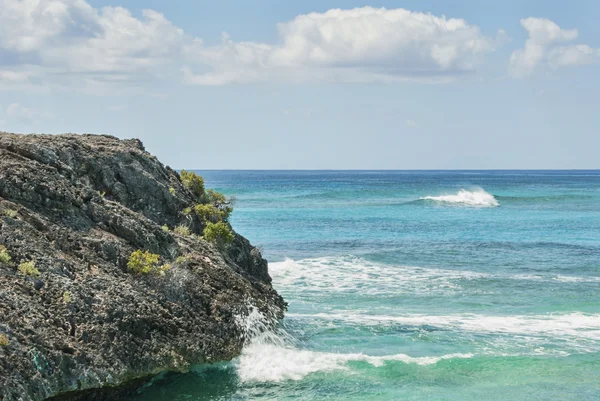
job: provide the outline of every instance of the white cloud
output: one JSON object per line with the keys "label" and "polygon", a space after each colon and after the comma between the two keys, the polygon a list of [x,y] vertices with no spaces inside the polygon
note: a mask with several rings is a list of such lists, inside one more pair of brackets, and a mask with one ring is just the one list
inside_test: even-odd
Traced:
{"label": "white cloud", "polygon": [[548,58],[550,65],[555,67],[591,64],[598,60],[600,56],[600,49],[594,49],[587,45],[575,45],[573,46],[553,48],[549,53]]}
{"label": "white cloud", "polygon": [[27,83],[33,80],[44,85],[76,85],[94,88],[108,84],[115,88],[149,79],[176,74],[189,84],[210,85],[255,82],[359,82],[417,80],[446,81],[474,70],[485,53],[493,51],[506,34],[500,30],[497,39],[483,36],[478,27],[463,20],[399,9],[380,9],[366,7],[349,10],[333,9],[326,12],[305,14],[277,25],[279,41],[275,43],[237,42],[225,34],[219,45],[206,46],[201,39],[191,37],[161,14],[152,10],[144,10],[139,18],[123,7],[94,8],[84,0],[0,0],[0,85]]}
{"label": "white cloud", "polygon": [[[275,45],[251,42],[235,42],[226,35],[218,46],[207,47],[199,40],[186,47],[186,55],[197,63],[210,67],[212,71],[195,74],[187,67],[183,69],[187,82],[202,85],[220,85],[229,83],[278,81],[293,82],[316,81],[354,82],[393,81],[411,79],[445,79],[473,71],[480,61],[481,56],[495,49],[496,40],[483,36],[477,26],[468,24],[465,20],[435,16],[403,9],[378,9],[370,7],[349,10],[333,9],[326,12],[301,15],[288,22],[277,24],[280,43]],[[504,31],[499,31],[499,38],[504,39]]]}
{"label": "white cloud", "polygon": [[509,62],[509,71],[513,76],[520,77],[532,74],[538,65],[546,63],[553,67],[572,66],[593,63],[600,55],[600,51],[585,45],[579,45],[559,46],[559,43],[574,41],[578,36],[578,31],[574,29],[562,29],[553,21],[541,18],[528,18],[521,20],[521,25],[527,30],[529,35],[524,48],[512,52]]}
{"label": "white cloud", "polygon": [[[178,58],[184,38],[183,30],[173,25],[161,14],[151,10],[143,10],[141,19],[135,18],[127,9],[120,7],[105,7],[97,10],[83,0],[0,0],[0,82],[9,83],[21,82],[35,76],[52,76],[52,81],[79,80],[83,82],[120,82],[139,79],[156,73],[162,65],[169,64],[173,58]],[[21,67],[18,72],[4,69],[2,65],[18,63]]]}

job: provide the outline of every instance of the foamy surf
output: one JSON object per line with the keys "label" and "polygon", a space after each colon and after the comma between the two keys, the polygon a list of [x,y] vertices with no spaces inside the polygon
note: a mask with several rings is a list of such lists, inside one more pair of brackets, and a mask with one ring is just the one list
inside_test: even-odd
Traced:
{"label": "foamy surf", "polygon": [[274,345],[257,343],[246,347],[236,363],[237,374],[242,382],[279,382],[287,380],[300,380],[310,374],[320,372],[329,372],[339,370],[352,370],[351,362],[365,362],[375,367],[382,367],[388,362],[394,361],[423,366],[435,364],[447,359],[471,358],[474,354],[464,354],[458,353],[439,356],[414,357],[404,354],[400,354],[384,356],[371,356],[360,353],[344,354],[339,353],[318,352]]}
{"label": "foamy surf", "polygon": [[273,329],[272,322],[255,308],[249,307],[250,313],[245,316],[238,316],[235,321],[244,333],[246,343],[241,354],[234,362],[238,377],[243,382],[280,382],[288,380],[300,380],[312,373],[342,370],[351,370],[350,362],[364,362],[376,367],[384,366],[388,362],[393,361],[424,366],[435,364],[443,360],[472,358],[474,355],[470,353],[456,353],[437,356],[429,356],[413,357],[402,353],[384,356],[372,356],[361,353],[341,353],[321,352],[298,348],[293,337],[282,328]]}
{"label": "foamy surf", "polygon": [[454,294],[462,290],[464,285],[479,280],[520,280],[544,282],[577,283],[581,282],[600,283],[600,277],[570,276],[563,275],[505,274],[487,273],[465,270],[459,270],[413,266],[391,265],[369,261],[363,258],[352,256],[338,256],[299,260],[286,259],[282,262],[273,262],[268,266],[275,285],[281,291],[313,291],[320,294],[350,292],[360,290],[361,294],[372,296],[395,294],[443,295]]}
{"label": "foamy surf", "polygon": [[401,324],[414,327],[425,326],[435,327],[441,329],[464,332],[546,337],[550,336],[557,339],[581,338],[600,342],[600,314],[569,313],[565,314],[497,316],[470,314],[436,315],[424,315],[412,314],[393,316],[376,315],[353,312],[344,313],[319,313],[310,315],[296,314],[288,314],[289,317],[300,318],[316,318],[327,321],[343,321],[356,324],[364,325]]}
{"label": "foamy surf", "polygon": [[420,198],[422,200],[427,200],[450,204],[477,207],[495,207],[499,206],[499,203],[494,196],[482,189],[478,188],[470,191],[463,189],[459,190],[456,194],[433,196],[428,196]]}

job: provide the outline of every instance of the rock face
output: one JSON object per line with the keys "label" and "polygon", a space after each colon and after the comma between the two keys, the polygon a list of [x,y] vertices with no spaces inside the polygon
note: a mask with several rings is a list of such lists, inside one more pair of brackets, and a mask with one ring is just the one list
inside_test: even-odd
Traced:
{"label": "rock face", "polygon": [[[266,261],[246,239],[236,234],[233,242],[226,250],[219,250],[197,236],[184,236],[162,230],[161,226],[187,225],[194,234],[202,234],[202,222],[181,211],[194,205],[194,197],[181,182],[177,173],[146,152],[140,141],[93,135],[20,135],[0,133],[0,244],[5,247],[12,260],[0,263],[0,401],[59,399],[99,399],[114,397],[113,389],[134,388],[161,371],[186,371],[190,365],[231,359],[240,353],[245,335],[237,320],[253,307],[274,318],[282,318],[286,303],[271,286]],[[160,255],[162,262],[173,266],[165,275],[135,274],[126,266],[131,253],[139,248]],[[20,261],[33,261],[40,276],[23,274],[18,268]]]}

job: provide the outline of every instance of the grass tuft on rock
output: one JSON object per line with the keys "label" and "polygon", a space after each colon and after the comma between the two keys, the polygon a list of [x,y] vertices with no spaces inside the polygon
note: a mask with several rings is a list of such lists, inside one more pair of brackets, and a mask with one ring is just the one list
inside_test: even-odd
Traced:
{"label": "grass tuft on rock", "polygon": [[73,302],[73,296],[71,292],[69,291],[65,291],[62,296],[62,299],[65,304],[69,304]]}
{"label": "grass tuft on rock", "polygon": [[16,218],[18,214],[18,212],[17,210],[9,209],[5,209],[3,212],[3,214],[7,217],[12,218]]}
{"label": "grass tuft on rock", "polygon": [[40,276],[40,272],[39,271],[36,267],[34,261],[26,261],[22,260],[18,267],[18,271],[22,274],[32,277],[36,277]]}
{"label": "grass tuft on rock", "polygon": [[189,236],[191,233],[190,228],[184,225],[180,225],[176,227],[173,230],[175,234],[176,234],[184,236]]}
{"label": "grass tuft on rock", "polygon": [[11,262],[12,258],[8,252],[8,251],[4,246],[0,245],[0,263],[7,264]]}
{"label": "grass tuft on rock", "polygon": [[173,267],[169,264],[160,265],[160,255],[152,253],[148,251],[137,250],[132,253],[127,264],[128,268],[137,274],[154,274],[163,275]]}

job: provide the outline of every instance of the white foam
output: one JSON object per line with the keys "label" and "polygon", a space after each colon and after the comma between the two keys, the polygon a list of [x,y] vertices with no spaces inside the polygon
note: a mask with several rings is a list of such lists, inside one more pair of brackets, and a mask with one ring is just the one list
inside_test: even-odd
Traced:
{"label": "white foam", "polygon": [[589,283],[594,282],[600,282],[600,277],[591,277],[571,276],[558,275],[553,279],[560,282],[571,283],[581,283],[585,282]]}
{"label": "white foam", "polygon": [[461,290],[457,280],[469,280],[493,277],[489,274],[470,271],[428,268],[409,266],[393,266],[369,262],[363,259],[351,256],[329,258],[307,259],[299,261],[287,259],[283,262],[269,264],[269,270],[276,288],[282,292],[291,291],[312,291],[323,294],[331,292],[354,292],[358,291],[362,294],[370,295],[411,294],[454,293]]}
{"label": "white foam", "polygon": [[462,354],[458,353],[439,356],[413,357],[403,354],[384,356],[371,356],[360,353],[343,354],[339,353],[318,352],[288,347],[284,347],[268,344],[252,344],[243,351],[236,364],[238,376],[242,382],[278,382],[286,380],[300,380],[310,373],[352,369],[347,363],[352,362],[365,362],[377,367],[383,366],[389,361],[398,361],[409,364],[416,364],[421,366],[435,364],[442,360],[460,358],[471,358],[474,354]]}
{"label": "white foam", "polygon": [[363,325],[384,324],[388,323],[402,324],[410,326],[429,326],[451,330],[468,332],[536,336],[558,338],[575,338],[588,339],[596,341],[600,340],[600,314],[569,313],[565,314],[527,315],[496,316],[471,314],[435,315],[425,315],[411,314],[395,316],[386,316],[348,312],[342,314],[328,313],[319,313],[310,315],[294,314],[288,314],[289,317],[306,318],[316,318],[326,320],[339,320]]}
{"label": "white foam", "polygon": [[234,362],[238,376],[242,382],[278,382],[288,380],[299,380],[312,373],[340,370],[350,370],[349,362],[366,362],[376,367],[383,366],[390,361],[398,361],[409,364],[415,364],[423,366],[437,363],[441,360],[459,358],[470,358],[474,355],[457,353],[437,356],[412,357],[405,354],[399,354],[384,356],[371,356],[360,353],[340,353],[320,352],[297,348],[292,337],[282,329],[274,330],[269,329],[270,325],[268,319],[255,308],[249,307],[250,313],[246,316],[240,316],[236,318],[236,322],[245,334],[246,344],[241,354]]}
{"label": "white foam", "polygon": [[463,189],[460,190],[455,194],[436,196],[428,196],[420,198],[422,200],[429,200],[446,203],[478,207],[495,207],[500,206],[498,202],[494,197],[494,196],[485,191],[481,187],[470,191]]}
{"label": "white foam", "polygon": [[[397,266],[371,262],[358,257],[348,256],[328,257],[296,261],[288,259],[282,262],[270,263],[269,270],[276,288],[284,293],[288,291],[302,293],[313,292],[313,296],[335,292],[358,292],[371,296],[395,294],[410,294],[425,295],[440,294],[445,295],[454,294],[463,290],[462,286],[466,281],[491,279],[498,280],[518,280],[575,283],[600,283],[600,277],[571,276],[561,275],[484,273],[471,271],[420,267],[414,266]],[[481,287],[477,291],[484,292],[486,287]],[[471,287],[468,291],[476,291]]]}

